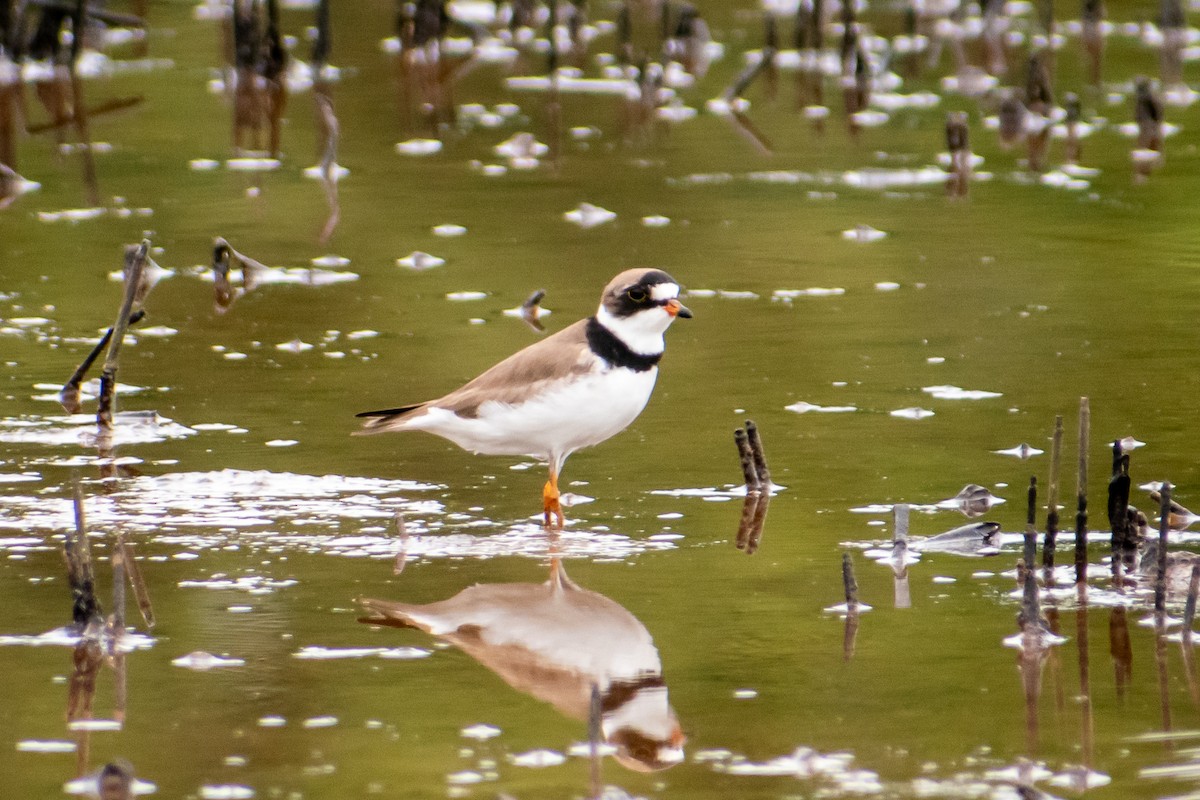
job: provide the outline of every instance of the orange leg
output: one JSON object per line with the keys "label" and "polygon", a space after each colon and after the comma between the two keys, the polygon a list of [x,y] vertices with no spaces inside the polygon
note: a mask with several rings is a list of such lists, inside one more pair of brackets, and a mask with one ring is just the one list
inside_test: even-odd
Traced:
{"label": "orange leg", "polygon": [[557,484],[557,474],[551,470],[543,491],[544,525],[548,528],[552,527],[552,517],[555,521],[557,529],[563,529],[565,521],[559,500],[560,494]]}

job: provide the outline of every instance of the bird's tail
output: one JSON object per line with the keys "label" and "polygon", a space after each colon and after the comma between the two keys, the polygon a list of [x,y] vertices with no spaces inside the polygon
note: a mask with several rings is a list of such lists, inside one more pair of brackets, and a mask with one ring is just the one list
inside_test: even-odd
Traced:
{"label": "bird's tail", "polygon": [[384,432],[399,429],[401,421],[405,420],[424,405],[420,403],[389,409],[356,413],[357,418],[364,418],[363,428],[355,433],[355,435],[364,435]]}
{"label": "bird's tail", "polygon": [[392,601],[388,601],[361,597],[357,601],[371,615],[361,621],[373,624],[404,628],[413,628],[429,632],[429,625],[417,618],[421,606]]}

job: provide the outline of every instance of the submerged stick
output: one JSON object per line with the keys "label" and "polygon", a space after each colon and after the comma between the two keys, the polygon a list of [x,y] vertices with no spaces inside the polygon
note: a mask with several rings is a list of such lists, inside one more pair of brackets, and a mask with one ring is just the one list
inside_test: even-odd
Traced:
{"label": "submerged stick", "polygon": [[1081,397],[1079,416],[1079,443],[1076,526],[1075,537],[1075,563],[1076,583],[1081,592],[1086,590],[1087,570],[1087,461],[1090,427],[1090,405],[1087,397]]}
{"label": "submerged stick", "polygon": [[1052,575],[1055,564],[1056,539],[1059,528],[1058,498],[1063,432],[1063,415],[1056,415],[1051,448],[1051,464],[1048,485],[1046,529],[1043,546],[1043,562],[1048,584],[1052,581]]}
{"label": "submerged stick", "polygon": [[758,482],[765,491],[769,491],[772,484],[770,473],[766,461],[760,436],[756,424],[751,420],[747,420],[745,429],[753,458],[755,472]]}
{"label": "submerged stick", "polygon": [[753,451],[750,446],[747,432],[741,428],[737,428],[734,433],[735,442],[738,448],[747,493],[760,491],[760,484],[755,468]]}
{"label": "submerged stick", "polygon": [[1160,490],[1160,513],[1159,536],[1157,558],[1157,571],[1155,583],[1155,612],[1161,616],[1165,609],[1166,591],[1167,549],[1172,486],[1169,482],[1164,481]]}
{"label": "submerged stick", "polygon": [[112,339],[109,344],[101,379],[99,403],[97,414],[97,423],[103,431],[111,431],[113,426],[112,420],[117,371],[119,364],[120,349],[131,318],[131,313],[139,287],[142,282],[142,272],[148,258],[149,240],[144,239],[133,255],[129,271],[126,276],[125,296],[113,329]]}

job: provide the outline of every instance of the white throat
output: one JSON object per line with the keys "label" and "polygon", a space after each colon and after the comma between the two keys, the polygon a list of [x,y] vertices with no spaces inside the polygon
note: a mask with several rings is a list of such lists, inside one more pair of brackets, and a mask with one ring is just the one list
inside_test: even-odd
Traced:
{"label": "white throat", "polygon": [[616,317],[601,304],[595,315],[597,321],[636,354],[649,356],[662,354],[665,347],[663,334],[674,319],[663,307],[654,307],[641,310],[628,317]]}

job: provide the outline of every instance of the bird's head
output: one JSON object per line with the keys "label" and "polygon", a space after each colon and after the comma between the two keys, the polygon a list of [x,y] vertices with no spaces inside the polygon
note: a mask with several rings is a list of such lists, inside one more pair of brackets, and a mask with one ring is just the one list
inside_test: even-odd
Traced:
{"label": "bird's head", "polygon": [[662,352],[663,346],[662,335],[677,317],[692,318],[692,312],[679,301],[680,286],[670,275],[660,270],[643,268],[628,270],[618,275],[606,286],[595,318],[636,353],[649,355]]}

